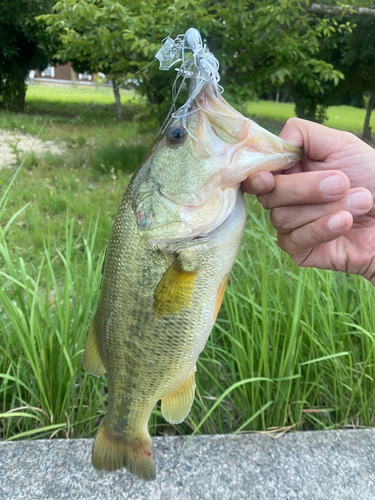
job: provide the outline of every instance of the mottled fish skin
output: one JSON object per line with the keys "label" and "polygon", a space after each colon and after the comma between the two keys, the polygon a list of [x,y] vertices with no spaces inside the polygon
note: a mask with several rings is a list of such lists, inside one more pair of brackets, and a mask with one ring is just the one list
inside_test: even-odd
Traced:
{"label": "mottled fish skin", "polygon": [[107,252],[100,300],[94,322],[95,331],[103,332],[99,340],[99,351],[108,375],[108,411],[106,419],[107,428],[116,437],[132,438],[140,432],[146,432],[149,415],[158,400],[174,391],[185,379],[194,366],[197,358],[204,346],[215,320],[213,313],[218,287],[232,267],[241,238],[245,221],[245,212],[242,197],[238,198],[237,206],[222,228],[205,240],[198,240],[178,254],[197,270],[194,293],[188,308],[169,316],[158,316],[153,311],[154,291],[165,273],[175,259],[175,255],[168,256],[149,247],[139,236],[137,226],[130,208],[129,188],[121,204],[114,226],[111,241]]}
{"label": "mottled fish skin", "polygon": [[[100,297],[86,347],[84,364],[87,371],[98,376],[108,372],[108,411],[99,429],[93,448],[93,466],[99,469],[113,470],[125,466],[135,475],[147,480],[155,477],[150,437],[147,428],[149,416],[158,400],[162,399],[162,414],[173,424],[185,419],[193,401],[195,385],[194,376],[196,361],[206,342],[220,306],[228,276],[235,259],[245,224],[245,209],[239,183],[243,179],[245,157],[238,148],[234,152],[233,148],[239,140],[246,148],[248,121],[221,99],[214,96],[208,91],[198,99],[197,115],[189,118],[194,139],[188,135],[178,144],[168,144],[168,131],[158,138],[134,175],[123,197],[113,228],[106,254]],[[299,151],[280,140],[266,131],[259,142],[269,141],[269,149],[275,146],[276,153],[267,152],[272,170],[289,167],[301,157]],[[200,114],[200,107],[209,100],[213,101],[204,118]],[[231,160],[240,157],[240,167],[237,178]],[[217,123],[217,108],[222,112],[219,131]],[[260,161],[258,151],[255,163],[264,167],[264,160]],[[179,125],[172,120],[169,129]],[[213,117],[206,119],[210,108]]]}

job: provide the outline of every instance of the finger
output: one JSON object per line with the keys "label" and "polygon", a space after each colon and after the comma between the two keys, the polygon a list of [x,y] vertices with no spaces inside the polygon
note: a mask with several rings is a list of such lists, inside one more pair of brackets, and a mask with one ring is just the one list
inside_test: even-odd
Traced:
{"label": "finger", "polygon": [[274,177],[270,172],[264,171],[259,171],[248,177],[243,183],[244,191],[250,194],[260,194],[269,192],[273,189],[275,184]]}
{"label": "finger", "polygon": [[331,241],[345,234],[351,227],[353,223],[353,217],[348,211],[342,211],[333,215],[325,216],[306,225],[298,228],[287,234],[278,233],[278,244],[280,248],[289,254],[295,261],[300,260],[303,256],[307,256],[312,248],[324,243]]}
{"label": "finger", "polygon": [[264,208],[269,210],[276,207],[291,205],[325,203],[340,199],[349,191],[350,183],[346,175],[338,171],[318,171],[316,172],[304,172],[288,175],[280,175],[274,176],[275,186],[271,193],[258,195],[258,199],[262,204]]}
{"label": "finger", "polygon": [[281,171],[277,171],[272,175],[284,174],[288,175],[298,173],[304,171],[302,164],[302,160],[301,160],[293,166],[287,169],[280,172]]}
{"label": "finger", "polygon": [[313,160],[322,161],[326,160],[330,155],[341,148],[343,143],[346,144],[357,140],[354,135],[347,132],[339,131],[310,121],[297,118],[291,118],[286,123],[279,136],[284,140],[302,149],[306,158]]}
{"label": "finger", "polygon": [[347,196],[337,201],[329,203],[277,207],[271,210],[270,219],[272,224],[280,233],[285,234],[289,233],[299,227],[303,226],[323,217],[328,215],[332,215],[343,210],[350,212],[354,216],[358,216],[366,214],[371,210],[373,203],[373,198],[371,192],[364,188],[358,188],[350,190]]}

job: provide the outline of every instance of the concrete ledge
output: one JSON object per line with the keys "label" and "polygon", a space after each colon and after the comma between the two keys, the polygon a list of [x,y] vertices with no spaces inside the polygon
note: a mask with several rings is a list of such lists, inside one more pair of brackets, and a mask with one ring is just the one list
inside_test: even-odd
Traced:
{"label": "concrete ledge", "polygon": [[144,500],[288,500],[295,499],[318,500],[375,500],[375,428],[365,430],[316,432],[298,432],[287,434],[277,439],[257,434],[230,436],[197,436],[184,447],[187,439],[182,437],[158,438],[153,439],[157,478],[154,482],[146,483],[132,477],[125,470],[100,476],[92,469],[90,460],[92,440],[47,440],[0,443],[0,499],[15,500],[41,499],[108,500],[115,499]]}

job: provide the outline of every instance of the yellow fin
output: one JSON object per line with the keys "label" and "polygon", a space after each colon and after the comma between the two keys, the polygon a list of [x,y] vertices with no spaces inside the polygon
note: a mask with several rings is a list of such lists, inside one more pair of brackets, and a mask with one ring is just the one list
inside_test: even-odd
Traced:
{"label": "yellow fin", "polygon": [[181,265],[179,258],[177,258],[163,276],[156,288],[154,294],[154,301],[153,310],[156,315],[160,316],[164,316],[172,314],[179,314],[182,309],[188,308],[194,288],[196,276],[196,270],[184,270]]}
{"label": "yellow fin", "polygon": [[173,392],[164,398],[161,399],[161,412],[166,421],[172,424],[177,424],[182,422],[188,414],[191,408],[194,399],[195,391],[195,377],[196,367],[194,367],[188,376],[180,386]]}
{"label": "yellow fin", "polygon": [[138,438],[131,442],[117,439],[109,433],[106,427],[104,418],[98,430],[94,443],[92,451],[92,463],[94,468],[100,470],[113,471],[125,467],[131,473],[144,480],[151,480],[156,478],[154,463],[152,456],[152,449],[151,440],[149,434],[144,433],[142,437]]}
{"label": "yellow fin", "polygon": [[229,275],[228,273],[223,279],[221,282],[217,291],[217,296],[216,296],[214,313],[213,320],[215,323],[220,308],[222,303],[227,283]]}
{"label": "yellow fin", "polygon": [[99,377],[106,373],[106,370],[100,357],[94,327],[94,321],[91,326],[89,331],[84,353],[83,362],[84,368],[86,372],[92,375]]}

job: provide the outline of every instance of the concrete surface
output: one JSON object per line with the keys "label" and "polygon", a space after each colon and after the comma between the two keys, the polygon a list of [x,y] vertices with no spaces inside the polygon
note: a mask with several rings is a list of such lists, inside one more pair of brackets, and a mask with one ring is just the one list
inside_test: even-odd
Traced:
{"label": "concrete surface", "polygon": [[154,482],[146,483],[132,477],[125,470],[101,476],[91,468],[90,458],[92,440],[47,440],[0,443],[0,498],[10,500],[46,499],[103,500],[121,499],[138,500],[270,500],[299,499],[318,500],[375,500],[375,429],[366,430],[290,433],[275,439],[263,435],[211,436],[197,436],[184,447],[187,439],[181,437],[157,438],[153,439],[157,478]]}

